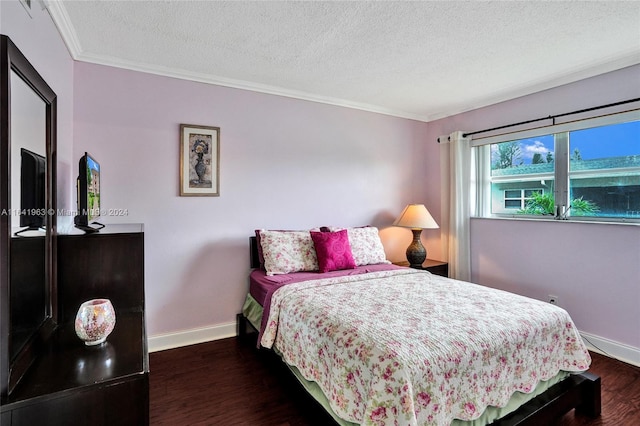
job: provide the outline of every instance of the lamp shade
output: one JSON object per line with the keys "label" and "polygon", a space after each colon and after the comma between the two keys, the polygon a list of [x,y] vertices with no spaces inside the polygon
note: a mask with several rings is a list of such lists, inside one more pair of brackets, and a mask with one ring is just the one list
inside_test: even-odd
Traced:
{"label": "lamp shade", "polygon": [[440,228],[427,209],[423,204],[409,204],[405,208],[393,225],[396,226],[414,229],[433,229]]}

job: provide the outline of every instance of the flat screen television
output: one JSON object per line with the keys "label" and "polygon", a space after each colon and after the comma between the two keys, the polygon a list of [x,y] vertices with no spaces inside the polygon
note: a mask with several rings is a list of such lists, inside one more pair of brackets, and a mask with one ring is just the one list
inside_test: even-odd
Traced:
{"label": "flat screen television", "polygon": [[[100,164],[91,156],[86,151],[79,161],[79,172],[77,180],[77,214],[74,219],[75,226],[87,232],[95,232],[105,226],[97,221],[100,216],[101,209],[100,186]],[[92,225],[97,225],[97,227],[91,226]]]}
{"label": "flat screen television", "polygon": [[21,232],[29,230],[37,230],[44,227],[45,223],[46,207],[46,161],[45,157],[21,147],[20,197],[20,227],[25,227]]}

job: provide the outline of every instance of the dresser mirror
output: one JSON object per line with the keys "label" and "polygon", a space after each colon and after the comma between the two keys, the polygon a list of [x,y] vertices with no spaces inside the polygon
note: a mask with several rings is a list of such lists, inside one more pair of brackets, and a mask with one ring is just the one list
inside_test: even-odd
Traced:
{"label": "dresser mirror", "polygon": [[55,328],[57,313],[55,270],[56,248],[55,244],[56,224],[56,95],[40,75],[8,37],[1,35],[0,40],[1,48],[0,93],[1,119],[0,142],[0,267],[0,354],[1,394],[3,398],[9,395],[38,355],[39,349]]}

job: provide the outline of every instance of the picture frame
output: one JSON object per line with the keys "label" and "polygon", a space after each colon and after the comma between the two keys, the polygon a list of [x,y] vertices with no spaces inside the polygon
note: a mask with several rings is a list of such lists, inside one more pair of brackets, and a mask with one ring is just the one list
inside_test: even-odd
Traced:
{"label": "picture frame", "polygon": [[32,4],[33,0],[20,0],[21,5],[22,4],[26,11],[29,16],[29,17],[33,18],[32,11]]}
{"label": "picture frame", "polygon": [[220,136],[220,128],[216,127],[184,124],[180,124],[180,196],[219,196],[219,178]]}

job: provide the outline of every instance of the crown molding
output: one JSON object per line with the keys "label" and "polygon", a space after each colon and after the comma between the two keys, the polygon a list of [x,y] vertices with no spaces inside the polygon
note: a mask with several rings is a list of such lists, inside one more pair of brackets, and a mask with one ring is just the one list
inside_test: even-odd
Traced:
{"label": "crown molding", "polygon": [[[79,53],[73,54],[75,60],[85,62],[191,81],[286,97],[354,109],[424,122],[430,122],[532,94],[634,65],[640,64],[640,53],[633,52],[622,57],[587,65],[543,81],[530,81],[507,90],[496,96],[456,107],[435,114],[423,115],[390,109],[375,105],[354,102],[343,99],[328,97],[306,92],[292,90],[280,87],[233,79],[159,66],[139,63],[106,56],[83,54]],[[75,37],[73,42],[66,45],[80,46]]]}
{"label": "crown molding", "polygon": [[82,50],[80,42],[77,37],[75,29],[66,10],[60,1],[48,0],[43,0],[43,4],[49,13],[63,40],[71,56],[74,60],[78,60]]}
{"label": "crown molding", "polygon": [[541,80],[526,82],[507,89],[494,96],[454,106],[449,109],[426,115],[391,109],[376,105],[362,103],[269,85],[177,69],[129,61],[107,56],[84,53],[74,27],[63,4],[56,0],[41,0],[50,14],[72,57],[76,61],[91,63],[185,80],[303,100],[370,112],[396,117],[424,122],[430,122],[532,94],[630,66],[640,64],[640,52],[637,48],[616,57],[598,58],[588,63],[582,63],[563,73]]}
{"label": "crown molding", "polygon": [[117,58],[100,55],[80,54],[74,60],[108,66],[162,76],[209,84],[244,90],[280,96],[343,107],[377,113],[402,118],[420,121],[426,121],[424,116],[363,103],[354,102],[343,99],[328,97],[307,92],[292,90],[280,87],[240,80],[233,79],[206,74],[171,68],[128,61]]}
{"label": "crown molding", "polygon": [[343,99],[328,97],[300,91],[291,90],[284,88],[204,74],[133,62],[107,56],[84,54],[74,27],[65,8],[61,2],[53,0],[43,0],[43,1],[71,56],[76,61],[85,62],[131,70],[163,76],[245,90],[338,106],[418,121],[426,121],[426,117],[416,114],[384,108],[379,106],[348,101]]}

